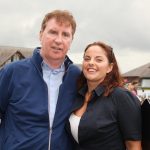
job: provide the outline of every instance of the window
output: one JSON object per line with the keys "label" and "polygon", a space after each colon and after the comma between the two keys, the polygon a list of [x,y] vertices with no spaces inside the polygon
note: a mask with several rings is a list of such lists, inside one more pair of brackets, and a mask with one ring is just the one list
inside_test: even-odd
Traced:
{"label": "window", "polygon": [[141,87],[142,86],[143,87],[150,88],[150,79],[142,79]]}

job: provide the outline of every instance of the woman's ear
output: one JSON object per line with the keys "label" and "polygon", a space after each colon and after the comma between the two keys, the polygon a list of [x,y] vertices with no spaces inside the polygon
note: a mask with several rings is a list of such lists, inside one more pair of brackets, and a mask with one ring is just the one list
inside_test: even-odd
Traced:
{"label": "woman's ear", "polygon": [[107,73],[110,73],[112,71],[113,67],[113,63],[110,63],[108,68]]}

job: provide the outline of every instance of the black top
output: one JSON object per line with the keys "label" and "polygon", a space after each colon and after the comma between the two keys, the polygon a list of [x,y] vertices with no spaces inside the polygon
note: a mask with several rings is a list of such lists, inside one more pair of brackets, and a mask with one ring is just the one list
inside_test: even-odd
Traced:
{"label": "black top", "polygon": [[143,136],[143,140],[148,140],[150,143],[150,100],[148,100],[146,99],[143,103],[141,109],[142,107],[142,132],[143,130],[142,134],[143,132],[142,138]]}
{"label": "black top", "polygon": [[[86,111],[81,118],[79,125],[79,129],[78,134],[79,144],[76,143],[76,150],[125,150],[125,141],[132,140],[141,140],[141,116],[140,103],[138,99],[131,93],[125,89],[119,88],[115,88],[113,92],[107,97],[102,96],[104,89],[100,86],[95,89],[95,90],[89,103],[88,104]],[[87,88],[86,89],[85,87],[80,90],[73,107],[73,111],[80,108],[82,106]]]}
{"label": "black top", "polygon": [[143,103],[141,108],[142,110],[142,149],[145,150],[150,150],[150,100],[146,99]]}

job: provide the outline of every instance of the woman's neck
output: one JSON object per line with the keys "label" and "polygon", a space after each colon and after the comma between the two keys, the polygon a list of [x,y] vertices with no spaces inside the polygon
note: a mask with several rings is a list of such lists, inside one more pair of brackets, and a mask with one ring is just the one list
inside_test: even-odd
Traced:
{"label": "woman's neck", "polygon": [[87,82],[88,88],[88,93],[91,93],[99,84],[96,82]]}

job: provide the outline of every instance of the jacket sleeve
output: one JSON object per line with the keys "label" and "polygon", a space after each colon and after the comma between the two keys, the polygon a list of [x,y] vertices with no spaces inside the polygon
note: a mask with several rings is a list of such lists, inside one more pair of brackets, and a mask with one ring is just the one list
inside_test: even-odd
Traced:
{"label": "jacket sleeve", "polygon": [[9,97],[9,92],[8,94],[9,86],[9,78],[7,73],[7,69],[2,68],[0,71],[0,117],[1,119],[3,115],[4,115],[7,108]]}

